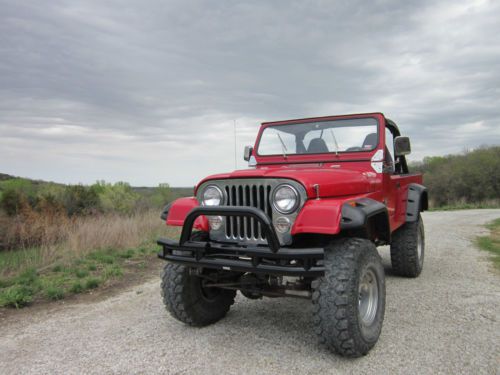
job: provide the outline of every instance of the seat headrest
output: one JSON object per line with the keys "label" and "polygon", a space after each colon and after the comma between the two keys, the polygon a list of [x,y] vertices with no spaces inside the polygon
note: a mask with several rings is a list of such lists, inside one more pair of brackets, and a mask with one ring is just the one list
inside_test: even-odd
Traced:
{"label": "seat headrest", "polygon": [[366,136],[362,146],[363,149],[371,149],[375,147],[377,145],[378,139],[377,133],[371,133]]}
{"label": "seat headrest", "polygon": [[325,142],[322,138],[315,138],[310,141],[307,151],[307,153],[327,153],[330,151],[329,150]]}

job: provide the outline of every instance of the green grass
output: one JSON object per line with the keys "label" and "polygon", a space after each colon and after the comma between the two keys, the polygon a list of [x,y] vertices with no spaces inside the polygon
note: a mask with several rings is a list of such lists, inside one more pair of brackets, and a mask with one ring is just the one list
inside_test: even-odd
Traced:
{"label": "green grass", "polygon": [[496,209],[500,208],[496,202],[490,203],[492,202],[478,202],[476,203],[459,203],[441,206],[436,207],[432,207],[428,210],[431,211],[451,211],[455,210],[476,209]]}
{"label": "green grass", "polygon": [[97,268],[96,264],[92,263],[90,264],[88,264],[87,269],[90,271],[96,271],[97,269]]}
{"label": "green grass", "polygon": [[63,270],[63,266],[58,264],[58,265],[53,266],[52,271],[55,272],[61,272]]}
{"label": "green grass", "polygon": [[[124,274],[126,267],[132,267],[137,270],[145,269],[145,259],[158,251],[157,247],[152,243],[135,249],[118,250],[109,248],[94,251],[83,257],[64,263],[59,262],[44,268],[39,272],[34,268],[25,269],[14,275],[0,277],[0,307],[9,307],[20,308],[40,300],[59,300],[71,295],[77,294],[100,287],[109,280],[121,278]],[[0,252],[0,265],[10,264],[8,270],[15,269],[15,264],[27,264],[20,261],[29,254],[37,256],[35,249],[21,250],[17,256],[16,251]]]}
{"label": "green grass", "polygon": [[0,252],[0,270],[19,270],[21,271],[29,267],[29,265],[34,265],[43,263],[44,254],[40,248],[26,248],[28,249],[14,250],[5,250]]}
{"label": "green grass", "polygon": [[86,280],[84,286],[85,289],[94,289],[98,287],[100,285],[101,281],[99,278],[91,277]]}
{"label": "green grass", "polygon": [[120,266],[114,265],[113,266],[107,267],[104,269],[104,273],[103,273],[105,278],[110,278],[119,277],[123,275],[123,270]]}
{"label": "green grass", "polygon": [[85,269],[76,269],[75,271],[75,275],[79,278],[83,278],[88,276],[89,275],[89,271]]}
{"label": "green grass", "polygon": [[45,291],[47,298],[51,299],[52,300],[59,300],[64,298],[65,293],[63,288],[56,286],[50,286],[46,288]]}
{"label": "green grass", "polygon": [[81,282],[80,281],[76,281],[70,286],[69,291],[74,294],[82,293],[85,289]]}
{"label": "green grass", "polygon": [[27,286],[23,285],[14,285],[9,287],[2,290],[0,294],[0,306],[14,307],[17,308],[24,307],[32,301],[34,293],[33,289]]}
{"label": "green grass", "polygon": [[135,254],[135,250],[133,249],[129,249],[122,253],[121,252],[120,257],[127,259],[132,258]]}
{"label": "green grass", "polygon": [[487,236],[481,236],[477,238],[477,243],[480,248],[490,253],[492,262],[497,269],[500,270],[500,217],[489,224],[488,223],[487,227],[492,232]]}

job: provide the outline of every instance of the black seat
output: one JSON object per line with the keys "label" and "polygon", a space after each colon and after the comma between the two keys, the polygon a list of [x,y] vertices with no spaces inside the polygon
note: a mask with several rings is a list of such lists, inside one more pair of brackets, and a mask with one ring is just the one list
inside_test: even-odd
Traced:
{"label": "black seat", "polygon": [[327,153],[330,151],[329,150],[325,142],[322,138],[315,138],[310,141],[310,142],[307,149],[307,153]]}
{"label": "black seat", "polygon": [[363,149],[372,149],[376,147],[378,140],[378,138],[377,133],[371,133],[366,136],[362,146]]}

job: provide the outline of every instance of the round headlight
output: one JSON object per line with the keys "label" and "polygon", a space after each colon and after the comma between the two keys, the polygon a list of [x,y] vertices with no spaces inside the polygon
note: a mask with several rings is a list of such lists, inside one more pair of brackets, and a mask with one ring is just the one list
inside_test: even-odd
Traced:
{"label": "round headlight", "polygon": [[287,214],[291,213],[296,210],[299,204],[299,197],[298,193],[296,189],[290,185],[280,185],[274,190],[273,197],[273,205],[275,209],[279,212],[283,214]]}
{"label": "round headlight", "polygon": [[205,188],[202,195],[202,202],[201,202],[203,206],[217,206],[222,204],[223,200],[223,193],[217,186],[211,185]]}

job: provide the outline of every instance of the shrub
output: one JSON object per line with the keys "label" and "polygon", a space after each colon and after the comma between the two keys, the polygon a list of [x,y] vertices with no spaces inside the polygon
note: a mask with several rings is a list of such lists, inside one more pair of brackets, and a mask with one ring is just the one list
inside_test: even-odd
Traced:
{"label": "shrub", "polygon": [[0,202],[0,206],[9,216],[13,216],[17,214],[25,207],[35,202],[35,189],[32,182],[30,180],[19,178],[14,178],[0,182],[0,188],[2,191],[2,196]]}
{"label": "shrub", "polygon": [[151,198],[151,201],[154,207],[162,207],[172,199],[172,194],[171,189],[168,183],[160,183],[156,189],[155,192]]}
{"label": "shrub", "polygon": [[99,190],[100,190],[99,195],[100,201],[104,210],[108,212],[117,212],[123,214],[128,214],[132,213],[139,198],[139,195],[133,191],[129,184],[122,182],[118,182],[114,184],[110,184],[100,185]]}
{"label": "shrub", "polygon": [[75,275],[79,278],[83,278],[89,275],[89,272],[87,270],[81,269],[76,269],[75,271]]}
{"label": "shrub", "polygon": [[45,292],[47,297],[52,300],[59,300],[63,298],[64,298],[64,291],[62,288],[54,286],[50,286],[46,288]]}
{"label": "shrub", "polygon": [[122,276],[123,275],[123,271],[121,267],[114,265],[116,266],[111,266],[106,268],[104,272],[104,276],[105,278]]}
{"label": "shrub", "polygon": [[92,264],[89,264],[87,268],[88,268],[89,271],[96,271],[97,269],[96,265],[94,263],[90,263]]}
{"label": "shrub", "polygon": [[60,265],[55,265],[52,269],[53,272],[61,272],[63,269],[64,268]]}
{"label": "shrub", "polygon": [[29,268],[20,274],[16,279],[17,283],[28,286],[32,286],[38,282],[38,274],[35,268]]}
{"label": "shrub", "polygon": [[83,292],[84,288],[80,282],[78,281],[77,281],[73,283],[70,288],[70,292],[76,294]]}
{"label": "shrub", "polygon": [[135,253],[134,249],[128,249],[126,252],[120,253],[120,257],[123,258],[128,259],[133,257]]}
{"label": "shrub", "polygon": [[100,207],[100,200],[98,195],[96,191],[91,187],[80,185],[71,185],[66,187],[64,194],[64,205],[69,216],[76,215],[84,215],[98,211],[99,211]]}
{"label": "shrub", "polygon": [[100,284],[100,279],[92,277],[87,279],[84,285],[85,289],[93,289],[97,288]]}
{"label": "shrub", "polygon": [[30,303],[32,300],[34,292],[32,288],[24,285],[15,285],[0,291],[0,306],[8,306],[18,308],[22,307]]}

